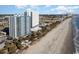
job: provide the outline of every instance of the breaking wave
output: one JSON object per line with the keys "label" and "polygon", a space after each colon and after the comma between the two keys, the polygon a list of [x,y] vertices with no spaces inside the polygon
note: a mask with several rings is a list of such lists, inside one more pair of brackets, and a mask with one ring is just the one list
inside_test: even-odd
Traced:
{"label": "breaking wave", "polygon": [[79,17],[75,17],[72,19],[73,29],[73,37],[74,35],[73,39],[75,47],[75,53],[79,53]]}

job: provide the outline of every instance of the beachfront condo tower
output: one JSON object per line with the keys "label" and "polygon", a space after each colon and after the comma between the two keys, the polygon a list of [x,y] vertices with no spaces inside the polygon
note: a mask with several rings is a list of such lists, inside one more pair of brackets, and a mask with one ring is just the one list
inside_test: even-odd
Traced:
{"label": "beachfront condo tower", "polygon": [[28,10],[24,12],[25,24],[25,33],[26,35],[29,34],[27,35],[31,34],[31,30],[32,22],[32,17],[31,19],[32,15],[31,16],[32,12],[29,10]]}
{"label": "beachfront condo tower", "polygon": [[25,25],[25,21],[24,16],[20,15],[18,15],[17,18],[16,22],[17,28],[16,27],[17,33],[17,37],[20,36],[24,36],[25,34],[25,27],[26,29]]}
{"label": "beachfront condo tower", "polygon": [[25,14],[19,15],[15,15],[10,17],[9,24],[9,36],[13,37],[14,38],[21,36],[30,35],[31,33],[31,31],[35,31],[38,30],[39,26],[39,14],[31,11],[32,10],[27,10],[23,13]]}
{"label": "beachfront condo tower", "polygon": [[12,38],[17,37],[17,24],[16,26],[17,15],[12,15],[14,16],[10,16],[9,23],[9,36],[14,37]]}

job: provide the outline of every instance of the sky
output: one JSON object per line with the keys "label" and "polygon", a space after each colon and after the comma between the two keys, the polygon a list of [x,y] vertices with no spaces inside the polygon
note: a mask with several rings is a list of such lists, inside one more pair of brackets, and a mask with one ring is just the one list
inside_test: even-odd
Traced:
{"label": "sky", "polygon": [[17,14],[15,13],[19,14],[17,13],[22,13],[28,9],[32,10],[33,11],[38,12],[40,14],[61,14],[70,13],[79,14],[79,5],[0,5],[0,14]]}

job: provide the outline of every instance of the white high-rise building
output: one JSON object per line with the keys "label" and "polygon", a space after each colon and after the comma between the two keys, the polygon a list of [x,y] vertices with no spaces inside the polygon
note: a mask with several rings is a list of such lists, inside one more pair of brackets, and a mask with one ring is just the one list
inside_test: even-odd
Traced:
{"label": "white high-rise building", "polygon": [[24,12],[24,15],[15,15],[10,17],[9,24],[9,35],[14,38],[21,36],[28,35],[30,35],[32,30],[33,31],[36,30],[34,31],[38,30],[39,26],[39,14],[31,11],[29,10],[28,10]]}
{"label": "white high-rise building", "polygon": [[13,15],[15,16],[11,16],[9,22],[9,36],[10,36],[14,38],[21,36],[24,36],[25,34],[25,27],[26,29],[25,25],[25,21],[24,16],[18,15]]}
{"label": "white high-rise building", "polygon": [[9,36],[13,37],[13,38],[17,37],[17,26],[16,25],[17,15],[13,15],[15,16],[10,16],[9,23]]}
{"label": "white high-rise building", "polygon": [[[39,13],[29,10],[24,13],[26,22],[26,34],[28,34],[32,31],[37,31],[39,28]],[[28,28],[28,29],[27,30],[27,28]]]}
{"label": "white high-rise building", "polygon": [[35,12],[32,12],[32,17],[31,15],[32,22],[32,26],[31,31],[37,31],[39,28],[40,30],[39,25],[39,13]]}
{"label": "white high-rise building", "polygon": [[31,28],[32,22],[31,13],[33,12],[29,11],[25,11],[27,12],[24,12],[25,24],[25,32],[26,36],[27,34],[31,34]]}
{"label": "white high-rise building", "polygon": [[25,34],[25,21],[24,16],[19,15],[17,18],[17,23],[16,21],[17,27],[17,36],[24,36]]}

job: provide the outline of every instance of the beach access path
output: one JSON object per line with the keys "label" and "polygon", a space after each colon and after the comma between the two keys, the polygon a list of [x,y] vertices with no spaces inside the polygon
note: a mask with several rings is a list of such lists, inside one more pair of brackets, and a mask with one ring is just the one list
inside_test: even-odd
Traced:
{"label": "beach access path", "polygon": [[43,37],[39,40],[41,41],[39,41],[35,44],[32,45],[27,49],[22,52],[22,54],[62,54],[67,53],[68,54],[72,54],[74,50],[73,40],[72,36],[73,38],[73,35],[72,30],[73,30],[71,22],[72,18],[69,18],[67,19],[61,23],[55,28],[53,29],[49,32]]}

